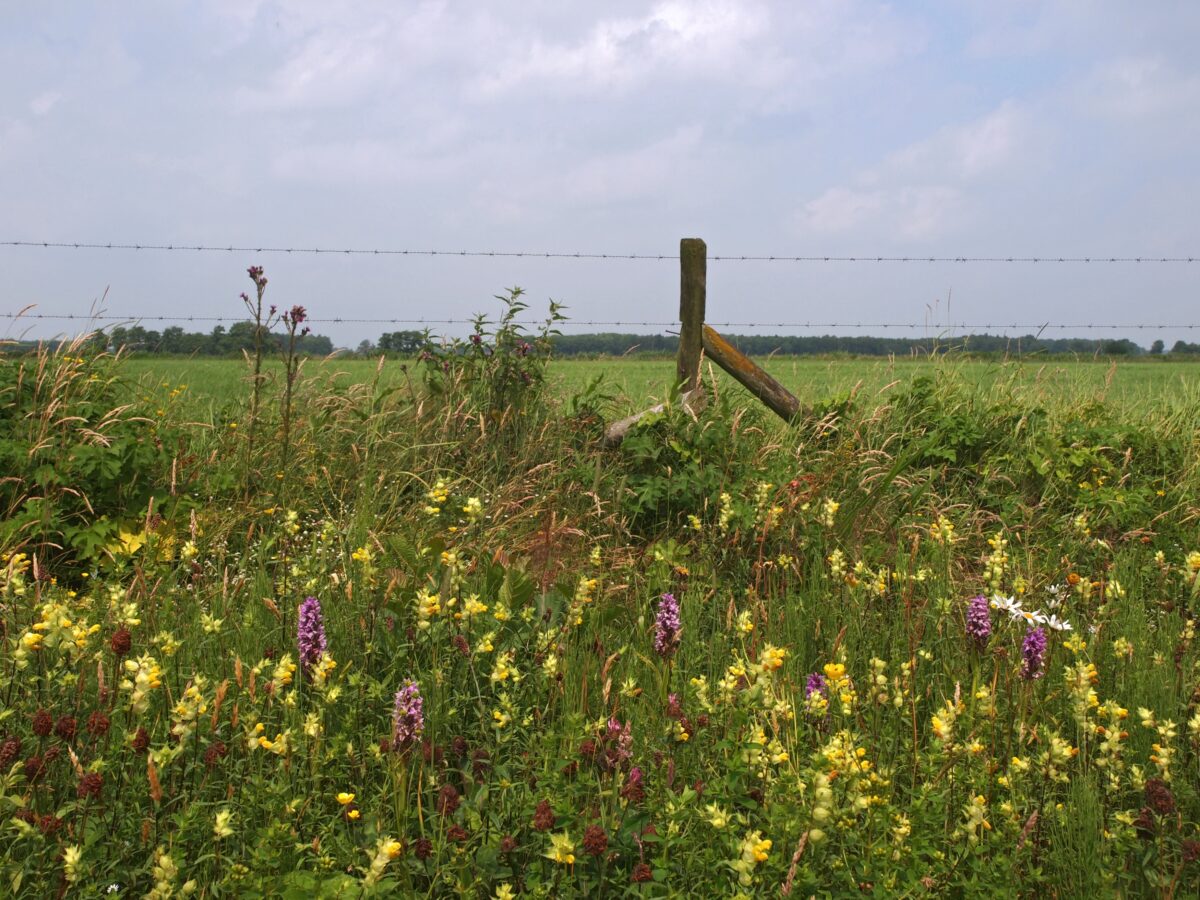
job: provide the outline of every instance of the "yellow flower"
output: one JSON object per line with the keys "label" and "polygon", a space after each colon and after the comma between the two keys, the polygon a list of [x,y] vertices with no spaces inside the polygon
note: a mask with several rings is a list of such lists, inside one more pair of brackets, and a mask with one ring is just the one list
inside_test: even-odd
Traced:
{"label": "yellow flower", "polygon": [[64,850],[63,856],[64,874],[65,880],[69,883],[73,883],[78,877],[78,871],[82,856],[82,849],[77,845],[69,845]]}
{"label": "yellow flower", "polygon": [[234,833],[231,825],[232,815],[232,811],[228,809],[223,809],[218,812],[215,819],[214,828],[214,839],[219,840],[230,836]]}
{"label": "yellow flower", "polygon": [[505,883],[498,886],[494,895],[493,900],[513,900],[516,896],[513,892],[512,888],[506,883]]}
{"label": "yellow flower", "polygon": [[574,849],[575,845],[567,831],[560,834],[550,835],[551,847],[545,852],[544,856],[559,864],[572,865],[575,861]]}
{"label": "yellow flower", "polygon": [[759,659],[764,669],[769,671],[777,669],[781,667],[787,654],[787,650],[783,648],[778,648],[771,644],[766,644]]}
{"label": "yellow flower", "polygon": [[706,817],[705,817],[711,826],[719,830],[724,829],[730,822],[730,814],[716,803],[712,803],[705,806]]}
{"label": "yellow flower", "polygon": [[339,792],[336,796],[337,802],[341,805],[345,806],[353,802],[356,796],[354,793],[346,792]]}
{"label": "yellow flower", "polygon": [[381,848],[384,854],[390,859],[396,859],[401,853],[403,849],[403,845],[398,840],[392,839],[387,839]]}

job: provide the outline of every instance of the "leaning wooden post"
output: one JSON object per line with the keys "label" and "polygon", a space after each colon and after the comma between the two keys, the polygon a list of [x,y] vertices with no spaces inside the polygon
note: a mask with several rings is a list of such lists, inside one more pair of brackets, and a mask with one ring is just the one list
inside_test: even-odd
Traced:
{"label": "leaning wooden post", "polygon": [[681,391],[686,394],[696,389],[699,385],[706,298],[706,246],[704,240],[697,238],[683,238],[680,243],[680,331],[676,382],[682,385]]}
{"label": "leaning wooden post", "polygon": [[722,336],[706,324],[702,330],[704,352],[710,360],[716,363],[784,420],[790,422],[800,414],[799,400],[789,392],[781,384],[734,347]]}

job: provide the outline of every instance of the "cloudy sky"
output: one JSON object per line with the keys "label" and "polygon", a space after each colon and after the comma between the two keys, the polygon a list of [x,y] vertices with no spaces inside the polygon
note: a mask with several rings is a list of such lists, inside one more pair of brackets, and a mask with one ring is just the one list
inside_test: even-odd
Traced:
{"label": "cloudy sky", "polygon": [[[0,240],[674,254],[681,236],[705,237],[711,254],[909,256],[1200,256],[1200,5],[1193,0],[1024,2],[813,0],[665,0],[646,3],[225,0],[95,4],[48,2],[0,4]],[[536,312],[553,297],[578,320],[671,320],[677,315],[678,271],[674,261],[371,257],[0,248],[4,313],[35,303],[42,314],[85,314],[103,294],[108,314],[238,316],[249,264],[267,268],[270,301],[306,305],[315,318],[456,318],[497,308],[491,296],[510,285],[524,286]],[[975,323],[1200,323],[1200,264],[1014,264],[715,262],[708,264],[710,321],[916,324],[935,332]],[[346,345],[403,325],[322,325],[317,330]],[[1138,341],[1200,339],[1200,329],[1122,332]],[[69,329],[65,323],[44,322],[35,335]],[[897,333],[844,326],[840,333]]]}

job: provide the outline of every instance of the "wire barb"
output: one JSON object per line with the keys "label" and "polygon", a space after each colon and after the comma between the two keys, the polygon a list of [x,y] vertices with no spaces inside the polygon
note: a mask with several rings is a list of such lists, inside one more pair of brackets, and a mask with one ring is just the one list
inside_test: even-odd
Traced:
{"label": "wire barb", "polygon": [[[1004,330],[1028,329],[1033,330],[1200,330],[1200,323],[1010,323],[818,322],[809,321],[775,322],[744,322],[726,321],[705,323],[714,327],[729,328],[827,329],[862,328],[958,331],[999,329]],[[27,312],[0,312],[0,318],[46,320],[84,320],[98,322],[209,322],[220,323],[246,321],[242,316],[201,316],[48,314]],[[307,318],[308,322],[326,324],[459,325],[472,325],[477,320],[470,318],[372,318],[334,317],[330,318]],[[594,320],[567,320],[556,323],[556,327],[642,327],[665,328],[678,326],[678,321]],[[537,327],[544,324],[540,319],[512,323],[525,327]]]}
{"label": "wire barb", "polygon": [[[587,251],[534,251],[353,248],[337,248],[180,244],[71,242],[0,240],[0,246],[19,248],[188,252],[373,255],[447,257],[482,257],[610,260],[678,260],[678,254],[622,253]],[[717,254],[708,256],[708,261],[729,262],[912,263],[1075,264],[1144,264],[1192,264],[1198,259],[1192,256],[1062,256],[1050,254],[1035,256],[890,256],[875,254],[852,256],[810,255]]]}

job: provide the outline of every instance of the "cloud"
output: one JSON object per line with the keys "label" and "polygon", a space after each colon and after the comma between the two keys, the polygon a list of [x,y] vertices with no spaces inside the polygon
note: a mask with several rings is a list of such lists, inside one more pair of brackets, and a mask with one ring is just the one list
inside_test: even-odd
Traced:
{"label": "cloud", "polygon": [[62,94],[57,91],[47,91],[40,94],[30,101],[29,108],[32,114],[37,117],[42,117],[47,115],[62,98]]}
{"label": "cloud", "polygon": [[1123,120],[1143,120],[1148,118],[1176,116],[1194,120],[1196,108],[1200,108],[1200,74],[1180,72],[1159,56],[1124,56],[1099,65],[1080,86],[1079,93],[1084,108],[1096,115]]}
{"label": "cloud", "polygon": [[860,233],[871,237],[894,236],[909,240],[933,239],[960,227],[973,213],[972,195],[985,183],[1022,165],[1036,138],[1030,115],[1014,101],[1006,100],[995,110],[969,123],[942,127],[932,135],[887,155],[876,165],[860,172],[851,185],[833,186],[803,205],[796,219],[801,232],[811,234]]}

